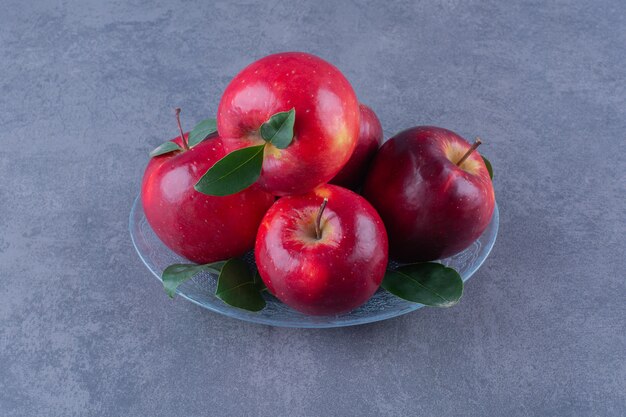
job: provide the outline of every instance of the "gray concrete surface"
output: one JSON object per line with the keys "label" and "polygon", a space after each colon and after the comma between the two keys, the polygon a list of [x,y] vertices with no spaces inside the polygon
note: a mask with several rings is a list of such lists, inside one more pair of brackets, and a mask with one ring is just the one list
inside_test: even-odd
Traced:
{"label": "gray concrete surface", "polygon": [[[620,416],[626,414],[626,244],[626,4],[622,1],[401,1],[397,2],[199,1],[31,1],[3,0],[0,9],[0,416]],[[220,93],[233,75],[251,60],[281,50],[305,50],[331,60],[350,78],[362,101],[376,109],[387,131],[419,124],[441,124],[469,138],[479,134],[486,142],[482,150],[495,164],[495,184],[502,217],[499,239],[490,258],[467,287],[462,303],[449,310],[427,309],[389,321],[360,327],[329,330],[280,329],[242,323],[205,311],[179,298],[171,302],[134,253],[127,230],[127,217],[151,148],[176,134],[172,108],[181,105],[186,126],[215,112]]]}

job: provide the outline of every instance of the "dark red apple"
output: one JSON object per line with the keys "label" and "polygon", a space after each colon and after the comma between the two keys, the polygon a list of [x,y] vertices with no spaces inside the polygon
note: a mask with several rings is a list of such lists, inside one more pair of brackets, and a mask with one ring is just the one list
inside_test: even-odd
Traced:
{"label": "dark red apple", "polygon": [[391,258],[405,262],[427,261],[449,257],[465,249],[481,235],[491,221],[495,202],[493,186],[487,169],[478,152],[471,152],[462,163],[458,164],[473,146],[452,131],[438,127],[420,126],[403,131],[386,142],[379,150],[370,168],[364,187],[364,195],[380,213],[389,234]]}
{"label": "dark red apple", "polygon": [[356,145],[359,132],[359,108],[356,96],[349,82],[336,67],[316,56],[298,52],[290,52],[271,55],[256,61],[241,71],[228,85],[220,101],[217,116],[218,131],[224,142],[227,152],[241,148],[265,143],[259,132],[260,126],[276,113],[295,109],[294,139],[284,150],[268,144],[265,150],[262,171],[258,183],[263,189],[276,195],[287,195],[304,193],[330,180],[347,162]]}
{"label": "dark red apple", "polygon": [[347,163],[335,177],[330,182],[330,183],[353,189],[357,188],[361,184],[365,177],[370,163],[383,141],[383,130],[380,122],[374,111],[369,107],[360,103],[360,127],[358,139],[355,149]]}
{"label": "dark red apple", "polygon": [[260,275],[270,292],[290,307],[307,314],[316,315],[331,315],[348,312],[360,306],[370,298],[381,284],[388,261],[388,247],[387,234],[379,215],[365,199],[352,191],[333,185],[324,185],[307,194],[280,198],[268,211],[259,228],[255,248],[256,261]]}
{"label": "dark red apple", "polygon": [[[274,197],[254,186],[236,194],[224,197],[207,196],[196,191],[194,186],[200,177],[216,162],[225,155],[223,144],[216,134],[188,150],[176,151],[151,158],[144,174],[141,195],[143,208],[147,219],[152,228],[163,243],[176,253],[194,262],[203,264],[242,255],[253,247],[258,226],[265,213],[274,201]],[[184,149],[180,136],[172,141]]]}

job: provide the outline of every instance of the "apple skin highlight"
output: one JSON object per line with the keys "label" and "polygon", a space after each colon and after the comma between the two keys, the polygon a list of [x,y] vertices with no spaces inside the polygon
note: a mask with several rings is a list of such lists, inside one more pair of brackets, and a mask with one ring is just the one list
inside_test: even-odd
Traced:
{"label": "apple skin highlight", "polygon": [[372,163],[364,187],[363,194],[378,211],[385,223],[390,243],[390,257],[401,262],[416,262],[436,260],[451,256],[465,249],[481,235],[491,221],[495,203],[493,186],[486,167],[478,152],[472,152],[459,168],[455,163],[470,149],[470,144],[451,130],[430,126],[418,126],[399,133],[381,147]]}
{"label": "apple skin highlight", "polygon": [[[384,276],[388,259],[388,239],[382,220],[372,206],[365,199],[351,191],[334,185],[324,185],[305,195],[282,197],[270,208],[260,225],[255,247],[255,256],[260,276],[272,294],[291,307],[303,313],[314,315],[334,315],[348,312],[362,305],[376,292]],[[325,197],[329,200],[322,213],[320,225],[320,240],[315,237],[315,221]]]}
{"label": "apple skin highlight", "polygon": [[263,167],[258,183],[263,190],[280,196],[305,193],[333,178],[349,159],[356,145],[359,132],[359,105],[356,95],[349,82],[336,67],[316,56],[299,52],[287,52],[267,56],[251,64],[240,72],[228,85],[220,101],[217,114],[217,125],[227,153],[240,148],[264,143],[258,132],[260,126],[275,113],[295,109],[294,139],[286,149],[279,149],[270,146],[265,150]]}
{"label": "apple skin highlight", "polygon": [[[214,134],[189,150],[173,152],[152,158],[146,168],[142,183],[141,198],[144,211],[149,224],[163,243],[176,253],[194,262],[202,264],[218,261],[241,255],[253,248],[257,229],[265,213],[274,201],[274,197],[254,186],[233,195],[222,197],[204,195],[195,190],[194,186],[201,176],[216,162],[226,154],[221,140]],[[180,136],[172,140],[182,147],[183,143]]]}

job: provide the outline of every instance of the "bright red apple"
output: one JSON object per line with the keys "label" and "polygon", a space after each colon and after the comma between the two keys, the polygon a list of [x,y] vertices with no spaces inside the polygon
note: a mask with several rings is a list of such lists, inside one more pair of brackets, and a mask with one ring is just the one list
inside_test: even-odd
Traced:
{"label": "bright red apple", "polygon": [[259,228],[255,248],[256,261],[260,275],[270,292],[290,307],[307,314],[316,315],[332,315],[351,311],[366,302],[375,292],[381,283],[386,269],[388,258],[388,246],[387,235],[382,220],[374,209],[364,198],[349,190],[333,185],[324,185],[307,194],[280,198],[268,211]]}
{"label": "bright red apple", "polygon": [[220,101],[217,114],[218,131],[224,142],[227,152],[237,149],[265,143],[259,132],[260,126],[276,113],[295,109],[294,138],[287,148],[281,150],[269,143],[265,149],[262,170],[258,183],[263,189],[276,195],[302,194],[332,179],[349,159],[356,145],[359,132],[359,108],[356,96],[349,82],[336,67],[316,56],[299,52],[289,52],[271,55],[254,62],[240,72],[228,85]]}
{"label": "bright red apple", "polygon": [[478,143],[473,147],[461,137],[450,130],[428,126],[421,126],[405,130],[389,140],[381,147],[372,163],[364,187],[364,195],[380,213],[389,234],[391,258],[405,262],[427,261],[449,257],[465,249],[481,235],[491,221],[495,202],[493,186],[487,169],[479,153],[473,151]]}
{"label": "bright red apple", "polygon": [[360,127],[358,139],[355,149],[347,163],[335,177],[329,182],[347,188],[354,189],[360,185],[366,176],[367,169],[372,160],[383,141],[383,130],[380,122],[374,111],[369,107],[360,103]]}
{"label": "bright red apple", "polygon": [[[207,196],[196,191],[194,186],[200,177],[217,161],[225,155],[223,144],[216,134],[188,150],[175,151],[152,158],[146,168],[143,179],[141,195],[143,208],[147,219],[152,228],[163,243],[176,253],[194,262],[203,264],[238,256],[253,248],[257,229],[265,213],[275,200],[273,196],[253,186],[239,193],[224,197]],[[172,140],[184,149],[180,136]],[[184,134],[187,141],[188,134]]]}

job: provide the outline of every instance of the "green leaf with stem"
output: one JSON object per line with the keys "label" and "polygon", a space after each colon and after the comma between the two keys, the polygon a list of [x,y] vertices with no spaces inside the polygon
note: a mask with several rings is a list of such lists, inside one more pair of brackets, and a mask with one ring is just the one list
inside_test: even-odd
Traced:
{"label": "green leaf with stem", "polygon": [[216,123],[215,119],[210,118],[202,121],[196,125],[193,129],[189,134],[188,139],[188,144],[191,148],[204,140],[209,136],[217,131]]}
{"label": "green leaf with stem", "polygon": [[214,164],[200,179],[196,184],[194,188],[198,191],[204,194],[216,196],[224,196],[234,194],[252,185],[260,177],[263,161],[263,153],[265,144],[235,150],[228,154]]}
{"label": "green leaf with stem", "polygon": [[269,120],[262,124],[260,130],[261,136],[266,142],[270,143],[280,149],[286,148],[291,142],[294,136],[295,112],[295,108],[292,108],[291,110],[274,114]]}
{"label": "green leaf with stem", "polygon": [[177,144],[173,142],[169,141],[160,145],[152,151],[150,152],[149,157],[153,157],[169,153],[175,151],[182,151],[182,148]]}
{"label": "green leaf with stem", "polygon": [[261,294],[261,290],[258,283],[246,264],[243,260],[236,258],[232,258],[224,264],[219,275],[216,292],[216,296],[229,305],[246,310],[253,311],[259,311],[263,309],[266,304]]}
{"label": "green leaf with stem", "polygon": [[463,293],[463,280],[457,271],[438,263],[428,262],[405,265],[393,270],[387,270],[381,286],[393,294],[406,300],[434,307],[450,307],[457,304]]}

